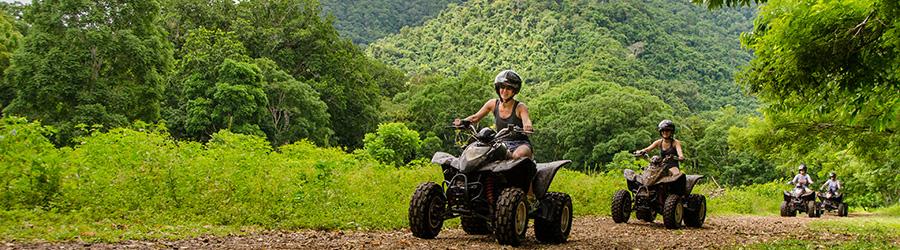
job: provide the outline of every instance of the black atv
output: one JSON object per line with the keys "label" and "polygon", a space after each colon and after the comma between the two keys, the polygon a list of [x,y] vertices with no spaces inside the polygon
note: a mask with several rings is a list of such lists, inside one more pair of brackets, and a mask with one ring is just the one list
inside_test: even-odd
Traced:
{"label": "black atv", "polygon": [[[530,158],[510,160],[503,140],[524,132],[520,128],[512,127],[505,128],[495,133],[491,128],[485,128],[476,133],[475,127],[471,125],[456,127],[470,138],[459,158],[443,152],[436,152],[431,161],[441,166],[443,170],[444,182],[440,185],[430,182],[420,184],[413,195],[409,206],[409,221],[411,230],[414,236],[426,239],[435,238],[441,230],[444,220],[460,217],[463,230],[469,234],[493,234],[500,244],[518,246],[524,241],[529,219],[534,219],[535,235],[538,241],[546,243],[562,243],[567,241],[572,225],[572,202],[569,194],[547,191],[557,171],[571,161],[566,160],[547,163],[536,163]],[[536,202],[529,201],[527,197],[529,186],[533,187]]]}
{"label": "black atv", "polygon": [[796,184],[794,188],[790,191],[783,191],[783,201],[780,207],[780,213],[782,217],[794,217],[799,212],[807,213],[810,218],[818,217],[820,215],[817,209],[816,198],[816,192],[806,188],[800,184]]}
{"label": "black atv", "polygon": [[[619,190],[615,192],[611,207],[612,218],[615,223],[625,223],[629,220],[631,211],[634,211],[637,218],[646,222],[653,222],[658,214],[662,214],[665,227],[669,229],[681,228],[683,222],[685,226],[698,228],[703,226],[706,216],[706,201],[705,196],[698,194],[691,194],[693,187],[704,176],[700,175],[686,175],[682,173],[674,173],[665,163],[676,160],[672,155],[660,160],[660,156],[655,156],[650,159],[650,165],[639,175],[630,169],[624,170],[624,176],[627,181],[628,190]],[[645,154],[636,154],[635,157],[647,155]]]}
{"label": "black atv", "polygon": [[818,214],[820,215],[827,211],[829,212],[836,211],[837,215],[841,217],[844,217],[848,215],[848,205],[843,202],[843,195],[839,192],[829,192],[827,191],[818,193],[818,197],[820,201],[818,208]]}

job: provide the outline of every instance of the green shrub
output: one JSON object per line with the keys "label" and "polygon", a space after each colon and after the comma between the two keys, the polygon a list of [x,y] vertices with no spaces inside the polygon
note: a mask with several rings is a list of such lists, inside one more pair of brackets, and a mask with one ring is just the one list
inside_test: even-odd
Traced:
{"label": "green shrub", "polygon": [[376,133],[366,133],[364,140],[364,150],[380,162],[387,164],[398,166],[405,164],[416,158],[420,151],[422,143],[417,132],[408,128],[404,123],[384,123],[379,125]]}
{"label": "green shrub", "polygon": [[29,122],[24,118],[11,117],[0,119],[0,208],[7,209],[43,207],[50,205],[52,198],[58,194],[60,186],[60,162],[59,155],[52,143],[45,137],[54,134],[53,128],[43,126],[37,122]]}

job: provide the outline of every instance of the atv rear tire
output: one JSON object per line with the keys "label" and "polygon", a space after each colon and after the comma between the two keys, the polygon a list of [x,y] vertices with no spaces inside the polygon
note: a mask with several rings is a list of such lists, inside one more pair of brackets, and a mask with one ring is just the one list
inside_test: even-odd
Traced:
{"label": "atv rear tire", "polygon": [[808,217],[813,218],[818,217],[817,206],[816,208],[815,201],[809,200],[806,204],[806,211],[808,215]]}
{"label": "atv rear tire", "polygon": [[498,199],[496,213],[495,237],[501,245],[505,245],[518,246],[524,241],[528,223],[526,196],[524,192],[518,188],[505,188],[502,192]]}
{"label": "atv rear tire", "polygon": [[446,204],[442,188],[434,182],[427,182],[419,185],[413,195],[410,202],[409,215],[410,230],[414,236],[425,239],[432,239],[436,237],[441,230],[443,224]]}
{"label": "atv rear tire", "polygon": [[467,234],[472,235],[483,235],[491,233],[487,220],[474,216],[461,216],[461,224],[463,229]]}
{"label": "atv rear tire", "polygon": [[702,227],[706,217],[706,201],[705,196],[697,194],[693,194],[688,196],[688,208],[684,212],[684,224],[689,227],[698,228]]}
{"label": "atv rear tire", "polygon": [[640,209],[635,211],[635,217],[640,220],[651,223],[655,221],[656,216],[656,212],[652,210],[640,210]]}
{"label": "atv rear tire", "polygon": [[682,204],[682,199],[679,195],[671,194],[667,196],[665,201],[663,213],[663,220],[664,224],[667,229],[676,229],[681,227],[684,213],[684,208]]}
{"label": "atv rear tire", "polygon": [[845,217],[848,215],[848,205],[845,203],[841,203],[838,207],[838,216]]}
{"label": "atv rear tire", "polygon": [[611,206],[611,215],[615,223],[626,223],[629,219],[631,211],[632,202],[631,201],[631,194],[626,190],[619,190],[615,192]]}
{"label": "atv rear tire", "polygon": [[780,207],[781,215],[783,217],[792,217],[796,216],[796,211],[793,210],[789,204],[788,201],[783,201]]}
{"label": "atv rear tire", "polygon": [[541,202],[544,205],[550,205],[552,208],[548,219],[544,219],[539,216],[535,218],[534,227],[536,239],[541,242],[557,244],[566,242],[572,227],[572,202],[571,198],[568,194],[556,192],[549,192]]}

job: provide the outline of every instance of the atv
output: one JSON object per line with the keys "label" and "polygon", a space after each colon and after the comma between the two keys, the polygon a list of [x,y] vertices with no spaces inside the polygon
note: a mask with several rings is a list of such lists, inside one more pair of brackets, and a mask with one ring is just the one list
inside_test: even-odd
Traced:
{"label": "atv", "polygon": [[[544,243],[562,243],[567,241],[572,225],[572,199],[568,194],[557,192],[547,192],[556,172],[571,161],[564,160],[547,163],[536,163],[531,158],[508,159],[508,151],[502,140],[526,133],[520,128],[511,126],[496,132],[489,128],[484,128],[477,132],[474,126],[469,124],[462,126],[453,126],[461,133],[465,133],[468,139],[460,156],[456,157],[444,152],[436,152],[431,161],[442,167],[444,180],[440,185],[433,182],[426,182],[419,185],[411,198],[408,217],[412,234],[417,237],[425,239],[435,238],[441,230],[444,220],[460,217],[463,230],[469,234],[483,235],[492,233],[500,244],[516,246],[524,242],[529,219],[534,219],[534,229],[537,240]],[[533,188],[534,200],[530,201],[526,196],[530,186]]]}
{"label": "atv", "polygon": [[841,193],[837,192],[821,192],[817,194],[819,199],[818,214],[820,215],[827,211],[829,212],[836,211],[837,215],[843,217],[848,216],[848,205],[843,202],[843,198]]}
{"label": "atv", "polygon": [[[693,188],[703,176],[699,175],[687,175],[673,172],[666,164],[677,159],[670,155],[661,160],[659,156],[650,157],[650,163],[639,176],[634,170],[624,169],[624,175],[629,190],[619,190],[615,192],[611,207],[612,218],[615,223],[627,223],[633,210],[637,219],[647,222],[653,222],[658,214],[662,214],[664,226],[669,229],[676,229],[682,227],[682,221],[687,227],[701,228],[706,218],[706,197],[699,194],[691,194]],[[634,155],[647,157],[646,153]]]}
{"label": "atv", "polygon": [[818,211],[815,199],[816,195],[816,192],[804,187],[802,184],[796,184],[794,188],[790,191],[783,191],[783,201],[780,207],[780,213],[782,217],[794,217],[799,212],[807,213],[810,218],[818,217],[820,215]]}

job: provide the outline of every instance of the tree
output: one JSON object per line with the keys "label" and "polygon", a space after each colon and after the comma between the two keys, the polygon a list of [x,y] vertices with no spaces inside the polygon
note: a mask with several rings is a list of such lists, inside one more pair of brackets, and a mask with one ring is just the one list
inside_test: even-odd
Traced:
{"label": "tree", "polygon": [[[228,30],[231,25],[231,21],[235,18],[237,9],[235,1],[227,0],[161,0],[162,13],[162,17],[165,27],[168,31],[168,38],[178,52],[184,44],[189,31],[198,28],[204,28],[210,30]],[[181,57],[181,53],[176,53],[176,59]]]}
{"label": "tree", "polygon": [[[454,152],[453,144],[456,133],[446,127],[456,118],[463,118],[474,113],[489,99],[495,97],[490,73],[472,68],[458,78],[453,77],[447,78],[439,76],[421,76],[411,79],[411,86],[409,91],[399,94],[394,98],[395,102],[403,104],[406,108],[405,116],[395,118],[409,123],[412,128],[425,134],[432,133],[443,140],[442,150]],[[482,122],[482,126],[491,126],[492,118],[489,114]]]}
{"label": "tree", "polygon": [[320,95],[313,89],[309,83],[299,81],[280,69],[274,61],[265,58],[255,60],[255,64],[261,68],[266,93],[268,100],[266,123],[263,128],[272,144],[279,145],[290,143],[305,138],[320,145],[328,145],[333,132],[330,128],[329,114],[327,112],[327,105],[320,99]]}
{"label": "tree", "polygon": [[672,109],[658,98],[646,92],[588,77],[572,81],[551,89],[544,94],[535,98],[529,105],[535,125],[535,133],[532,137],[537,158],[541,160],[550,160],[565,159],[572,160],[578,168],[582,169],[597,166],[602,166],[611,161],[616,153],[645,147],[650,144],[656,133],[656,124],[663,119],[672,119]]}
{"label": "tree", "polygon": [[159,24],[159,7],[157,1],[152,0],[94,1],[60,0],[56,1],[34,1],[25,14],[25,20],[32,25],[23,41],[22,49],[13,54],[10,67],[7,71],[8,86],[16,90],[16,97],[4,110],[5,114],[22,115],[58,127],[62,136],[61,143],[66,143],[75,133],[77,124],[99,124],[109,127],[126,125],[135,120],[156,121],[159,117],[165,76],[172,68],[172,47],[165,39],[164,31]]}
{"label": "tree", "polygon": [[331,24],[333,19],[320,17],[321,9],[315,0],[251,0],[238,3],[238,17],[232,22],[232,29],[247,48],[250,56],[256,58],[266,57],[274,61],[284,70],[300,81],[309,81],[327,105],[335,140],[339,145],[355,148],[361,147],[364,134],[376,127],[379,119],[380,91],[378,82],[403,82],[402,74],[396,73],[375,75],[384,69],[372,64],[362,51],[350,42],[341,38]]}
{"label": "tree", "polygon": [[15,97],[14,95],[15,91],[6,84],[3,72],[9,67],[12,54],[19,46],[22,39],[22,35],[15,27],[11,18],[4,14],[0,14],[0,111],[2,111],[4,107],[8,105],[11,100]]}
{"label": "tree", "polygon": [[826,164],[834,162],[848,162],[848,157],[833,157],[835,151],[849,155],[853,162],[861,162],[850,176],[869,176],[872,182],[864,188],[870,193],[880,194],[878,200],[888,203],[894,203],[900,195],[900,164],[895,156],[900,153],[900,148],[890,146],[900,144],[900,98],[896,97],[900,89],[900,75],[896,69],[900,64],[900,7],[896,1],[784,1],[778,0],[764,5],[752,33],[743,36],[741,41],[757,55],[739,78],[742,84],[765,103],[763,120],[751,121],[751,126],[745,131],[749,144],[760,152],[772,152],[769,156],[783,167],[796,164],[800,161],[813,160]]}

